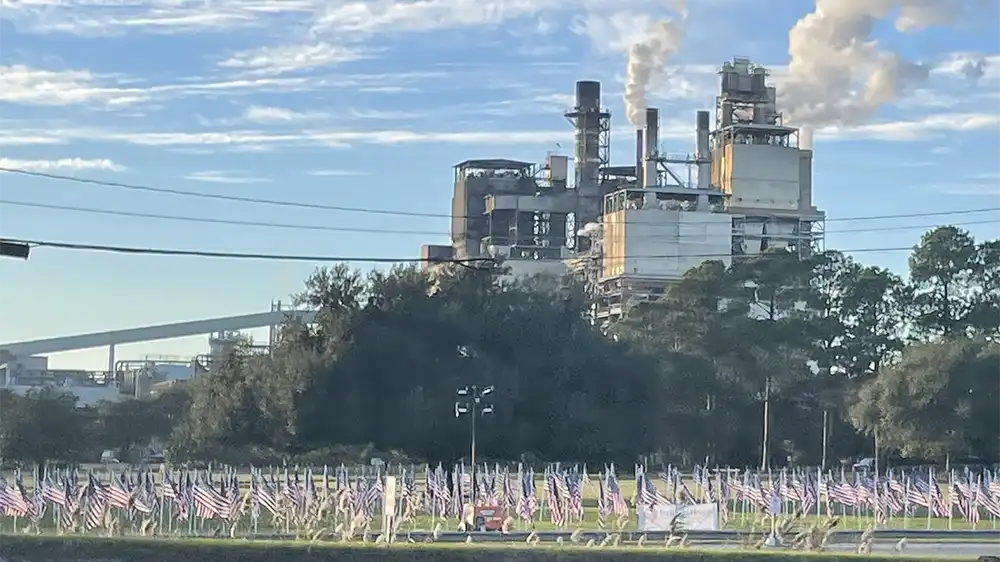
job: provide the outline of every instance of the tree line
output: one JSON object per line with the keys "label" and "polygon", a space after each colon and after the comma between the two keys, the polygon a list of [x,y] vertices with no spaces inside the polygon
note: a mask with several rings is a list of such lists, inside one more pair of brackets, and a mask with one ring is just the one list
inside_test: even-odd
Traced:
{"label": "tree line", "polygon": [[306,282],[298,304],[318,311],[314,324],[287,322],[268,355],[237,349],[188,386],[146,399],[79,409],[70,398],[47,390],[27,399],[1,394],[0,456],[24,460],[80,457],[87,446],[124,448],[157,437],[168,441],[172,459],[256,462],[307,458],[326,463],[352,446],[355,455],[387,454],[432,461],[457,459],[469,455],[469,421],[454,416],[457,387],[493,385],[494,414],[478,423],[479,458],[628,463],[651,453],[665,462],[750,466],[761,464],[766,408],[769,464],[810,464],[871,455],[876,445],[882,453],[927,460],[960,459],[1000,461],[1000,240],[978,241],[959,228],[948,226],[927,232],[910,254],[908,279],[833,251],[805,259],[779,250],[727,266],[717,261],[706,262],[666,289],[663,298],[632,307],[622,321],[605,330],[590,321],[591,301],[587,287],[572,279],[507,279],[494,267],[451,264],[426,271],[409,266],[363,274],[342,265],[318,269]]}

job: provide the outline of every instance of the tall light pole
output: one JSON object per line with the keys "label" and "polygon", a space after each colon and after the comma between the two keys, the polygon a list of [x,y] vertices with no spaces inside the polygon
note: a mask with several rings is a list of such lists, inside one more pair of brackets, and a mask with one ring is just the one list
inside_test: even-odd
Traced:
{"label": "tall light pole", "polygon": [[455,401],[455,414],[456,418],[467,414],[471,419],[471,484],[472,502],[475,506],[477,497],[476,460],[476,421],[479,416],[492,415],[494,410],[493,405],[483,402],[484,398],[492,394],[494,390],[494,386],[479,387],[474,385],[469,387],[458,388],[456,392],[458,396],[465,398],[469,401]]}
{"label": "tall light pole", "polygon": [[769,458],[770,408],[770,396],[771,392],[770,375],[765,380],[765,387],[763,399],[763,423],[762,450],[761,471],[767,469],[769,465]]}

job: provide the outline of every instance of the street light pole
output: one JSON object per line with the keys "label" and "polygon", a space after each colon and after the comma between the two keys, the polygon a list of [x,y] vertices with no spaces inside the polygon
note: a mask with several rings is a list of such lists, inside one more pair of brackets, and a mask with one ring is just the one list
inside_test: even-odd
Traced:
{"label": "street light pole", "polygon": [[481,415],[489,415],[493,413],[493,404],[483,403],[483,398],[492,394],[494,390],[494,386],[479,387],[474,385],[470,387],[459,388],[456,392],[458,396],[470,398],[470,402],[455,401],[455,414],[456,418],[462,415],[469,415],[471,419],[470,455],[471,465],[471,499],[474,505],[477,497],[477,487],[476,434],[477,418]]}
{"label": "street light pole", "polygon": [[770,377],[768,376],[765,381],[765,386],[763,410],[763,423],[762,450],[761,471],[767,469],[769,465],[768,458],[769,454],[770,412]]}

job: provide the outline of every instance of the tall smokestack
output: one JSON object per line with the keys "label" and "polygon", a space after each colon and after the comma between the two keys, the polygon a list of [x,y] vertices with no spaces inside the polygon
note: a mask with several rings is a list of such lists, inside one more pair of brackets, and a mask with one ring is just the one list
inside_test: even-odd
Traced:
{"label": "tall smokestack", "polygon": [[711,167],[709,148],[709,112],[705,111],[697,111],[697,129],[696,127],[697,148],[696,157],[698,161],[697,167],[698,171],[698,189],[709,189],[709,183],[710,165]]}
{"label": "tall smokestack", "polygon": [[657,169],[655,159],[658,155],[659,131],[658,109],[649,107],[646,111],[646,120],[644,136],[645,144],[644,173],[644,181],[643,185],[648,188],[657,187]]}
{"label": "tall smokestack", "polygon": [[591,193],[596,191],[599,180],[599,170],[601,163],[601,83],[596,81],[583,80],[576,83],[576,104],[573,112],[566,114],[574,120],[576,137],[574,161],[575,165],[575,181],[576,189],[583,193]]}
{"label": "tall smokestack", "polygon": [[637,180],[641,183],[643,181],[644,169],[644,155],[645,151],[644,146],[644,138],[642,129],[636,129],[636,168],[635,172]]}

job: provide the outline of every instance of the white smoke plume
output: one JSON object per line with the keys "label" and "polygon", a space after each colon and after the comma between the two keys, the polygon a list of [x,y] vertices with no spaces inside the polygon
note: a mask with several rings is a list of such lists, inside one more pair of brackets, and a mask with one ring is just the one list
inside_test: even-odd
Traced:
{"label": "white smoke plume", "polygon": [[687,15],[687,11],[682,0],[678,0],[676,10],[678,18],[660,21],[649,27],[643,40],[631,46],[628,55],[624,100],[627,118],[634,127],[641,128],[645,126],[646,100],[646,93],[653,74],[657,72],[662,72],[669,58],[678,52],[684,36],[684,25]]}
{"label": "white smoke plume", "polygon": [[789,123],[800,127],[800,147],[811,148],[812,131],[820,127],[852,125],[867,121],[879,106],[905,96],[928,78],[932,65],[907,61],[896,54],[882,49],[871,37],[875,22],[895,16],[895,28],[900,31],[913,31],[936,26],[951,26],[976,0],[816,0],[815,10],[798,21],[789,33],[789,54],[788,77],[781,89],[781,103]]}

